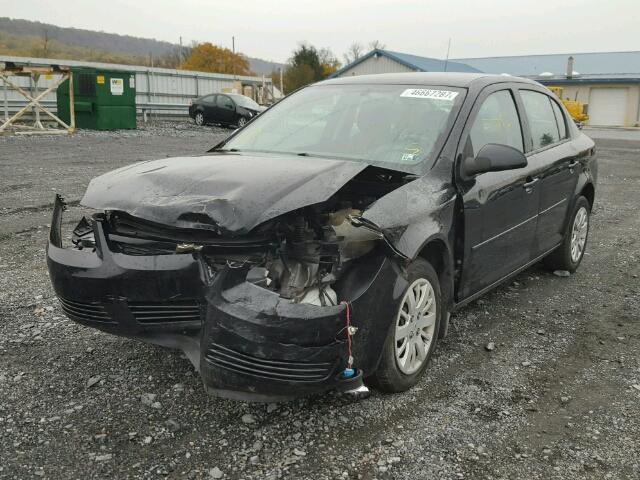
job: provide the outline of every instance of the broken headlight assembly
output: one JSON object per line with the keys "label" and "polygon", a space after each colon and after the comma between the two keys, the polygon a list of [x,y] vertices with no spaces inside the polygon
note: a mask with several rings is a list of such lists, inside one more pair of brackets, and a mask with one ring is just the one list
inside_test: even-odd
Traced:
{"label": "broken headlight assembly", "polygon": [[341,297],[335,288],[335,284],[351,263],[373,250],[383,235],[370,229],[357,227],[352,224],[352,217],[361,213],[358,209],[346,208],[327,213],[308,208],[288,214],[257,228],[255,234],[269,239],[261,249],[239,251],[233,255],[218,248],[204,246],[200,252],[204,260],[214,272],[224,269],[237,270],[237,278],[274,292],[293,303],[311,304],[321,306],[337,305]]}
{"label": "broken headlight assembly", "polygon": [[96,245],[93,228],[86,216],[83,216],[72,232],[71,241],[74,246],[79,249],[95,249]]}
{"label": "broken headlight assembly", "polygon": [[58,194],[54,201],[54,206],[50,236],[50,242],[55,246],[62,248],[64,243],[69,242],[69,237],[74,248],[81,250],[84,249],[95,249],[96,245],[93,229],[91,221],[86,215],[82,216],[78,223],[69,234],[67,229],[67,235],[63,238],[63,213],[68,209],[67,204],[62,196]]}

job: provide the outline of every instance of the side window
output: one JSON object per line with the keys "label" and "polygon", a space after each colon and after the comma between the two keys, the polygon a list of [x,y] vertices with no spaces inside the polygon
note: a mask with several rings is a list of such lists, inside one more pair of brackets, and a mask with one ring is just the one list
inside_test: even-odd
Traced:
{"label": "side window", "polygon": [[215,95],[209,95],[202,98],[202,101],[208,103],[215,103]]}
{"label": "side window", "polygon": [[558,126],[560,137],[560,139],[564,139],[568,137],[567,132],[567,128],[566,124],[565,117],[561,109],[555,101],[551,100],[551,102],[554,112]]}
{"label": "side window", "polygon": [[532,144],[532,149],[536,150],[558,142],[560,137],[556,117],[553,110],[551,99],[545,94],[528,90],[521,90],[520,93],[524,106],[531,130]]}
{"label": "side window", "polygon": [[232,100],[228,97],[224,95],[218,95],[217,100],[217,104],[218,106],[223,108],[232,109],[234,108],[234,104]]}
{"label": "side window", "polygon": [[483,146],[490,143],[507,145],[523,151],[523,141],[522,132],[518,115],[512,95],[509,90],[502,90],[491,94],[484,101],[478,112],[471,129],[465,150],[465,155],[475,157]]}

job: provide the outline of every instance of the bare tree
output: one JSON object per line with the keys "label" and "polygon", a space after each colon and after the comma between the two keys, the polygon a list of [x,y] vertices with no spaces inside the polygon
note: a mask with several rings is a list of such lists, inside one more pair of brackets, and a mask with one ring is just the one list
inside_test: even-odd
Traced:
{"label": "bare tree", "polygon": [[348,64],[354,62],[362,56],[364,50],[363,45],[355,41],[347,50],[345,54],[344,53],[345,64]]}
{"label": "bare tree", "polygon": [[369,49],[372,50],[378,49],[382,50],[386,48],[386,45],[381,42],[378,40],[374,40],[369,43]]}
{"label": "bare tree", "polygon": [[48,55],[49,42],[48,31],[48,30],[44,28],[42,36],[43,45],[42,48],[43,56],[45,59]]}

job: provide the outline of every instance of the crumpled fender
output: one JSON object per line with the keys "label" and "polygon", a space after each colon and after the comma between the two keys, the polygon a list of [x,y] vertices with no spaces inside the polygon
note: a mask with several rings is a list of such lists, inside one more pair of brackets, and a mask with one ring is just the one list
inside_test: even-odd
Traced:
{"label": "crumpled fender", "polygon": [[378,226],[388,240],[393,243],[394,247],[408,259],[414,259],[428,242],[437,238],[449,245],[448,237],[452,225],[455,203],[456,192],[453,187],[431,179],[427,176],[409,183],[393,191],[381,198],[363,213],[362,218]]}

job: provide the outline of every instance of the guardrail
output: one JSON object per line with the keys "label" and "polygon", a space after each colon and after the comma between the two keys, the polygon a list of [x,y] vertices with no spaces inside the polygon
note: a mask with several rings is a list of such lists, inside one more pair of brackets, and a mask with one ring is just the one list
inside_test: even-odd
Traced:
{"label": "guardrail", "polygon": [[136,105],[138,111],[142,114],[143,120],[146,124],[148,117],[148,115],[154,112],[160,112],[160,115],[166,115],[168,111],[170,115],[184,116],[188,116],[189,104],[178,104],[158,103],[152,102],[154,103],[145,103]]}
{"label": "guardrail", "polygon": [[[142,116],[144,123],[148,121],[149,116],[155,113],[159,116],[188,116],[189,104],[166,103],[152,102],[145,103],[137,103],[136,107],[138,115]],[[16,100],[12,99],[3,104],[3,108],[4,118],[9,118],[12,112],[14,113],[18,111],[26,105],[26,101]],[[40,101],[44,107],[56,112],[56,101]]]}

